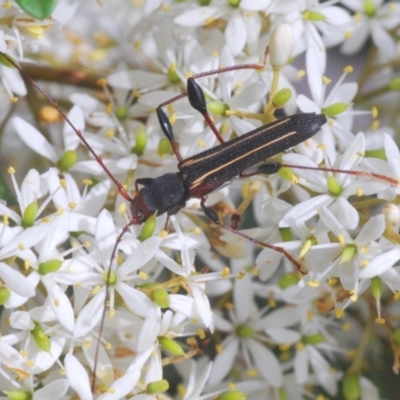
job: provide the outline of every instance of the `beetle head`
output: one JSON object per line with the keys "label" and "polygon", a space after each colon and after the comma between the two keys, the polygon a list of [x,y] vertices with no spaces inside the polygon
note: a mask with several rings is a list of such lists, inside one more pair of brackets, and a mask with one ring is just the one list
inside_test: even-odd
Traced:
{"label": "beetle head", "polygon": [[145,203],[144,199],[141,193],[141,191],[139,191],[139,193],[132,199],[130,204],[131,214],[132,215],[131,219],[131,223],[136,225],[137,224],[139,225],[145,222],[148,218],[154,214],[154,211],[150,209],[149,208]]}

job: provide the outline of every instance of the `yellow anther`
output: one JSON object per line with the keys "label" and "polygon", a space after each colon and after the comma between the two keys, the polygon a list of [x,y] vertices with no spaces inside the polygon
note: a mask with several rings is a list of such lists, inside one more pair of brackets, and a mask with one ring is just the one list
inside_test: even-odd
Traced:
{"label": "yellow anther", "polygon": [[380,125],[380,121],[378,120],[374,120],[371,125],[371,130],[375,130],[374,131],[378,129]]}
{"label": "yellow anther", "polygon": [[311,248],[312,244],[311,240],[306,240],[303,244],[303,245],[300,251],[299,258],[303,258],[308,252]]}
{"label": "yellow anther", "polygon": [[319,282],[314,280],[311,280],[307,282],[307,286],[311,287],[315,287],[314,288],[319,286],[320,284]]}
{"label": "yellow anther", "polygon": [[326,150],[327,149],[327,145],[323,143],[321,143],[317,145],[317,148],[322,150]]}
{"label": "yellow anther", "polygon": [[252,368],[253,369],[249,369],[246,373],[249,377],[255,378],[259,376],[259,375],[257,370]]}
{"label": "yellow anther", "polygon": [[279,350],[282,351],[288,351],[290,349],[291,345],[289,344],[283,344],[279,345]]}
{"label": "yellow anther", "polygon": [[365,267],[369,265],[369,260],[365,259],[361,261],[360,264],[361,267]]}
{"label": "yellow anther", "polygon": [[16,172],[14,168],[11,166],[9,166],[7,170],[8,173],[10,174],[14,174]]}
{"label": "yellow anther", "polygon": [[366,254],[370,253],[369,252],[369,250],[368,246],[362,246],[361,249],[361,253]]}
{"label": "yellow anther", "polygon": [[345,32],[343,37],[344,37],[345,40],[347,40],[352,37],[353,33],[352,31],[348,31],[346,32]]}
{"label": "yellow anther", "polygon": [[44,122],[49,123],[54,123],[59,121],[60,119],[60,115],[58,111],[53,107],[49,106],[45,106],[40,110],[39,115],[39,119]]}
{"label": "yellow anther", "polygon": [[105,349],[108,350],[112,349],[112,344],[109,342],[108,341],[105,345]]}
{"label": "yellow anther", "polygon": [[24,268],[26,271],[29,270],[30,266],[31,266],[30,261],[29,259],[25,259],[24,262]]}
{"label": "yellow anther", "polygon": [[45,32],[45,28],[41,26],[29,26],[25,28],[34,38],[39,39],[43,36]]}
{"label": "yellow anther", "polygon": [[221,275],[222,278],[226,278],[228,275],[229,277],[230,271],[229,267],[226,267],[222,270]]}
{"label": "yellow anther", "polygon": [[83,346],[87,348],[91,348],[92,344],[92,341],[89,339],[85,339],[83,343]]}
{"label": "yellow anther", "polygon": [[341,233],[338,237],[339,244],[343,246],[344,244],[345,246],[346,241],[345,243],[345,238]]}
{"label": "yellow anther", "polygon": [[379,318],[379,317],[375,319],[375,321],[377,324],[384,325],[385,323],[385,319],[383,318]]}
{"label": "yellow anther", "polygon": [[350,331],[351,327],[350,323],[346,322],[342,324],[341,329],[344,331]]}
{"label": "yellow anther", "polygon": [[118,208],[118,213],[121,215],[125,215],[126,211],[126,203],[121,203],[119,207]]}
{"label": "yellow anther", "polygon": [[11,103],[15,104],[16,103],[18,102],[19,98],[16,96],[14,96],[10,98]]}
{"label": "yellow anther", "polygon": [[228,385],[229,389],[232,391],[236,390],[236,386],[234,382],[229,382]]}
{"label": "yellow anther", "polygon": [[24,251],[24,245],[21,243],[18,244],[18,249],[22,251],[23,249]]}
{"label": "yellow anther", "polygon": [[215,18],[211,17],[207,18],[206,18],[204,22],[204,25],[206,25],[210,24],[215,21]]}
{"label": "yellow anther", "polygon": [[303,351],[305,349],[305,345],[303,343],[299,342],[295,345],[296,350],[299,351]]}
{"label": "yellow anther", "polygon": [[297,77],[299,78],[303,78],[306,74],[306,70],[304,69],[300,69],[297,73]]}
{"label": "yellow anther", "polygon": [[54,300],[54,304],[56,308],[57,307],[60,305],[60,301],[58,298]]}
{"label": "yellow anther", "polygon": [[56,216],[60,216],[63,215],[64,211],[65,210],[61,207],[57,210],[56,215]]}
{"label": "yellow anther", "polygon": [[105,87],[107,84],[107,79],[105,78],[99,78],[98,80],[97,78],[96,84],[101,87]]}
{"label": "yellow anther", "polygon": [[140,278],[144,280],[148,280],[148,275],[144,272],[142,271],[141,270],[138,274]]}
{"label": "yellow anther", "polygon": [[322,77],[322,82],[326,85],[330,84],[331,83],[331,79],[330,79],[325,76]]}
{"label": "yellow anther", "polygon": [[6,1],[3,5],[2,7],[5,9],[6,9],[10,8],[12,4],[11,3],[10,1]]}
{"label": "yellow anther", "polygon": [[160,231],[158,235],[162,238],[166,238],[164,237],[168,236],[168,231],[164,230],[163,230],[161,231]]}
{"label": "yellow anther", "polygon": [[223,350],[223,346],[219,344],[215,346],[215,349],[217,354],[221,354]]}
{"label": "yellow anther", "polygon": [[211,56],[215,57],[219,57],[219,54],[217,50],[213,50],[212,52],[211,50]]}
{"label": "yellow anther", "polygon": [[379,113],[377,108],[376,107],[372,107],[371,112],[373,118],[377,118]]}
{"label": "yellow anther", "polygon": [[344,73],[348,74],[353,72],[353,70],[354,70],[352,66],[348,65],[350,66],[346,66],[343,70],[343,74]]}
{"label": "yellow anther", "polygon": [[133,43],[133,47],[136,49],[139,49],[141,46],[141,42],[142,41],[138,40]]}
{"label": "yellow anther", "polygon": [[327,282],[328,286],[334,286],[338,283],[338,279],[336,278],[330,277]]}
{"label": "yellow anther", "polygon": [[49,217],[44,217],[42,220],[43,223],[50,223],[51,222],[51,218]]}
{"label": "yellow anther", "polygon": [[224,307],[227,309],[232,309],[234,308],[234,304],[231,302],[227,301],[226,303],[225,301]]}
{"label": "yellow anther", "polygon": [[177,117],[177,115],[178,114],[174,113],[170,116],[169,120],[172,126],[176,121]]}
{"label": "yellow anther", "polygon": [[106,104],[105,108],[105,112],[108,114],[111,114],[113,109],[113,104],[109,102],[110,103]]}
{"label": "yellow anther", "polygon": [[89,248],[91,245],[91,243],[87,241],[86,240],[83,244],[83,245],[85,248]]}
{"label": "yellow anther", "polygon": [[115,310],[114,308],[110,308],[108,315],[109,318],[113,318],[115,315]]}
{"label": "yellow anther", "polygon": [[356,191],[356,195],[359,197],[363,196],[363,192],[362,188],[357,188]]}
{"label": "yellow anther", "polygon": [[251,271],[254,277],[255,275],[255,277],[259,276],[259,269],[257,267],[253,267]]}
{"label": "yellow anther", "polygon": [[9,225],[9,217],[8,215],[4,215],[2,216],[3,222],[3,224],[7,226]]}
{"label": "yellow anther", "polygon": [[84,179],[82,182],[82,184],[87,185],[89,186],[93,184],[93,181],[89,179]]}
{"label": "yellow anther", "polygon": [[343,309],[344,308],[339,308],[335,310],[335,315],[337,319],[339,319],[343,317],[345,313]]}
{"label": "yellow anther", "polygon": [[197,331],[199,337],[202,341],[205,337],[205,333],[204,330],[203,330],[200,328],[198,328]]}
{"label": "yellow anther", "polygon": [[94,295],[98,293],[101,289],[102,288],[98,285],[97,285],[91,290],[91,294]]}
{"label": "yellow anther", "polygon": [[65,179],[60,179],[59,184],[60,182],[60,186],[64,189],[67,187],[67,183]]}
{"label": "yellow anther", "polygon": [[115,136],[115,132],[114,129],[111,128],[109,129],[105,132],[104,137],[107,139],[109,139]]}
{"label": "yellow anther", "polygon": [[307,321],[312,321],[314,319],[315,315],[313,311],[312,310],[308,310],[310,311],[307,311]]}
{"label": "yellow anther", "polygon": [[358,299],[358,295],[354,294],[351,296],[350,297],[351,301],[356,302]]}
{"label": "yellow anther", "polygon": [[237,275],[237,279],[240,280],[241,280],[245,277],[245,273],[243,271],[239,271]]}
{"label": "yellow anther", "polygon": [[69,202],[68,205],[71,210],[73,210],[77,207],[77,203],[73,202]]}
{"label": "yellow anther", "polygon": [[393,295],[395,301],[399,300],[400,298],[400,291],[398,291],[394,293],[394,297]]}
{"label": "yellow anther", "polygon": [[360,22],[362,18],[362,16],[360,12],[358,12],[354,14],[353,17],[356,22]]}

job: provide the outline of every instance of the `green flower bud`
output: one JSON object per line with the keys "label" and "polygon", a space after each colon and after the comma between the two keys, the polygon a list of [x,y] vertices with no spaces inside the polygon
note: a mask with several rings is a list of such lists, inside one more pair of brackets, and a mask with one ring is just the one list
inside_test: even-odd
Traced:
{"label": "green flower bud", "polygon": [[248,395],[247,393],[236,391],[229,391],[231,392],[226,392],[216,397],[215,396],[215,400],[243,400],[247,399]]}
{"label": "green flower bud", "polygon": [[396,91],[400,91],[400,77],[395,77],[390,80],[388,86],[390,90]]}
{"label": "green flower bud", "polygon": [[167,380],[163,379],[161,380],[149,383],[146,388],[147,395],[148,394],[153,394],[166,392],[169,388],[169,383]]}
{"label": "green flower bud", "polygon": [[167,75],[167,77],[170,83],[176,85],[174,84],[178,84],[182,81],[177,73],[175,68],[169,68]]}
{"label": "green flower bud", "polygon": [[315,11],[306,11],[304,14],[305,19],[309,20],[310,21],[316,21],[314,22],[325,21],[326,19],[326,18],[322,13]]}
{"label": "green flower bud", "polygon": [[343,394],[345,399],[348,400],[358,400],[360,397],[361,393],[361,389],[358,374],[354,373],[348,373],[343,380]]}
{"label": "green flower bud", "polygon": [[38,205],[36,201],[34,201],[27,206],[24,212],[23,218],[21,223],[24,228],[32,227],[36,219],[38,210]]}
{"label": "green flower bud", "polygon": [[115,116],[116,116],[118,120],[122,121],[126,119],[128,115],[128,110],[126,106],[118,106],[115,111]]}
{"label": "green flower bud", "polygon": [[352,260],[357,253],[357,248],[355,245],[351,244],[349,245],[347,245],[343,251],[340,258],[340,264],[342,264]]}
{"label": "green flower bud", "polygon": [[387,161],[386,153],[385,153],[384,149],[375,149],[373,150],[366,150],[365,153],[365,157],[368,157],[380,159],[386,161]]}
{"label": "green flower bud", "polygon": [[376,8],[374,2],[371,0],[364,0],[364,12],[369,18],[373,18],[375,16],[376,12]]}
{"label": "green flower bud", "polygon": [[0,287],[0,306],[4,305],[9,299],[10,297],[10,293],[9,289],[3,286],[4,287]]}
{"label": "green flower bud", "polygon": [[292,91],[288,88],[283,88],[276,93],[273,99],[273,103],[276,108],[280,108],[282,107],[291,99],[292,95]]}
{"label": "green flower bud", "polygon": [[[13,64],[2,54],[0,54],[0,64],[10,68],[15,68]],[[6,55],[17,64],[18,64],[10,55]]]}
{"label": "green flower bud", "polygon": [[329,176],[327,179],[327,186],[330,193],[331,194],[334,196],[340,196],[343,190],[342,187],[336,177],[332,176]]}
{"label": "green flower bud", "polygon": [[10,400],[31,400],[32,398],[32,394],[29,392],[21,390],[12,390],[10,391],[4,391],[4,392]]}
{"label": "green flower bud", "polygon": [[156,223],[156,217],[157,216],[153,215],[146,220],[142,226],[141,231],[138,237],[138,240],[142,242],[149,238],[153,235],[155,229]]}
{"label": "green flower bud", "polygon": [[294,173],[292,169],[287,167],[281,167],[278,172],[279,175],[284,179],[289,180],[291,181]]}
{"label": "green flower bud", "polygon": [[[117,281],[117,274],[116,276],[115,272],[106,270],[106,271],[103,272],[103,278],[106,283],[107,281],[107,277],[108,277],[108,281],[109,285],[115,285]],[[109,278],[108,276],[108,272],[109,274]]]}
{"label": "green flower bud", "polygon": [[339,102],[340,103],[336,103],[329,106],[321,109],[321,112],[327,115],[327,117],[334,117],[346,111],[349,105],[347,103],[343,103]]}
{"label": "green flower bud", "polygon": [[77,152],[74,150],[66,150],[59,160],[57,164],[58,169],[62,172],[68,171],[77,161],[78,159]]}
{"label": "green flower bud", "polygon": [[225,115],[227,110],[229,110],[229,106],[228,105],[221,102],[215,101],[211,101],[207,103],[207,110],[211,113],[215,115],[220,115],[224,116]]}
{"label": "green flower bud", "polygon": [[286,242],[293,241],[294,239],[293,235],[290,228],[288,227],[284,228],[279,228],[280,236],[281,234],[282,241]]}
{"label": "green flower bud", "polygon": [[252,327],[244,325],[243,325],[236,328],[236,334],[239,338],[243,338],[243,339],[247,338],[251,338],[254,334],[254,330]]}
{"label": "green flower bud", "polygon": [[279,25],[272,31],[270,39],[269,48],[269,57],[270,63],[274,70],[278,70],[288,63],[293,47],[293,32],[291,27],[288,23],[284,23]]}
{"label": "green flower bud", "polygon": [[160,344],[163,348],[164,349],[171,353],[175,355],[183,355],[185,354],[183,349],[182,348],[179,343],[172,339],[164,336],[158,338]]}
{"label": "green flower bud", "polygon": [[379,300],[381,298],[382,294],[382,282],[380,277],[378,276],[376,276],[371,279],[371,284],[370,286],[372,294],[376,300]]}
{"label": "green flower bud", "polygon": [[303,344],[316,345],[324,342],[325,340],[324,336],[320,334],[314,334],[310,335],[303,335],[301,339],[301,341]]}
{"label": "green flower bud", "polygon": [[49,336],[44,333],[42,328],[40,324],[36,322],[35,321],[35,326],[31,333],[36,343],[41,350],[48,352],[50,352],[51,346],[51,342]]}
{"label": "green flower bud", "polygon": [[228,0],[228,4],[233,7],[236,8],[239,6],[240,2],[240,0]]}
{"label": "green flower bud", "polygon": [[145,282],[137,286],[139,288],[144,289],[148,289],[158,285],[158,282],[154,282],[148,281],[149,282]]}
{"label": "green flower bud", "polygon": [[393,334],[393,340],[395,344],[395,345],[400,346],[400,328],[399,328],[395,330]]}
{"label": "green flower bud", "polygon": [[63,261],[58,259],[53,259],[39,264],[38,269],[39,274],[44,275],[48,274],[49,273],[56,272],[61,268],[62,264]]}
{"label": "green flower bud", "polygon": [[170,301],[168,292],[164,289],[160,288],[158,288],[151,292],[150,296],[153,302],[154,301],[161,309],[167,308],[169,307]]}
{"label": "green flower bud", "polygon": [[139,156],[143,155],[145,149],[147,144],[147,135],[146,131],[143,126],[138,131],[136,135],[136,144],[133,148],[131,152]]}
{"label": "green flower bud", "polygon": [[297,285],[299,281],[299,279],[295,274],[291,273],[286,273],[279,278],[278,285],[281,289],[285,289],[289,287]]}
{"label": "green flower bud", "polygon": [[289,397],[286,391],[283,387],[282,387],[278,389],[278,392],[279,400],[289,400]]}
{"label": "green flower bud", "polygon": [[159,142],[158,148],[158,152],[163,155],[166,154],[173,154],[173,150],[172,146],[170,142],[167,138],[162,138]]}

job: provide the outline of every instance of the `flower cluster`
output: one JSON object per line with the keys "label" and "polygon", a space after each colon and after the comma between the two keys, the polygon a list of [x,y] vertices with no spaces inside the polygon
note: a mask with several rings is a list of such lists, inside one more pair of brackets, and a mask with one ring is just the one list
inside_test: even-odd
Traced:
{"label": "flower cluster", "polygon": [[[0,71],[3,99],[1,150],[3,173],[0,179],[0,282],[1,327],[0,348],[0,399],[138,399],[253,399],[326,399],[341,395],[346,400],[381,398],[380,387],[390,367],[398,374],[400,364],[400,326],[398,319],[400,292],[400,155],[395,136],[399,124],[400,82],[400,3],[380,0],[321,1],[315,0],[150,0],[146,1],[6,0],[0,11]],[[218,190],[212,192],[200,181],[197,197],[175,202],[167,211],[143,216],[132,199],[158,177],[178,171],[185,159],[251,132],[280,118],[302,113],[324,114],[326,121],[314,136],[295,146],[289,140],[282,154],[244,171],[234,181],[221,180]],[[157,187],[157,211],[174,199],[174,190],[167,179]],[[186,82],[193,76],[207,104],[204,110],[192,95]],[[33,78],[52,97],[50,101],[33,90]],[[350,67],[347,57],[353,55],[365,61]],[[218,168],[229,168],[232,158],[218,160]],[[390,344],[391,358],[379,365]],[[151,208],[145,197],[141,197],[143,210]],[[203,160],[200,169],[217,168]],[[269,145],[269,138],[264,136],[262,145]]]}

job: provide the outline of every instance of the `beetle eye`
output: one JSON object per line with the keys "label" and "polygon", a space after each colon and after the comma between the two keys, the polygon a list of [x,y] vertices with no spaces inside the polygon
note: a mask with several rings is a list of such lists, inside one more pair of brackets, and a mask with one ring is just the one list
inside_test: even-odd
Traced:
{"label": "beetle eye", "polygon": [[142,222],[144,221],[144,214],[141,212],[136,212],[136,217],[137,221],[141,223]]}

